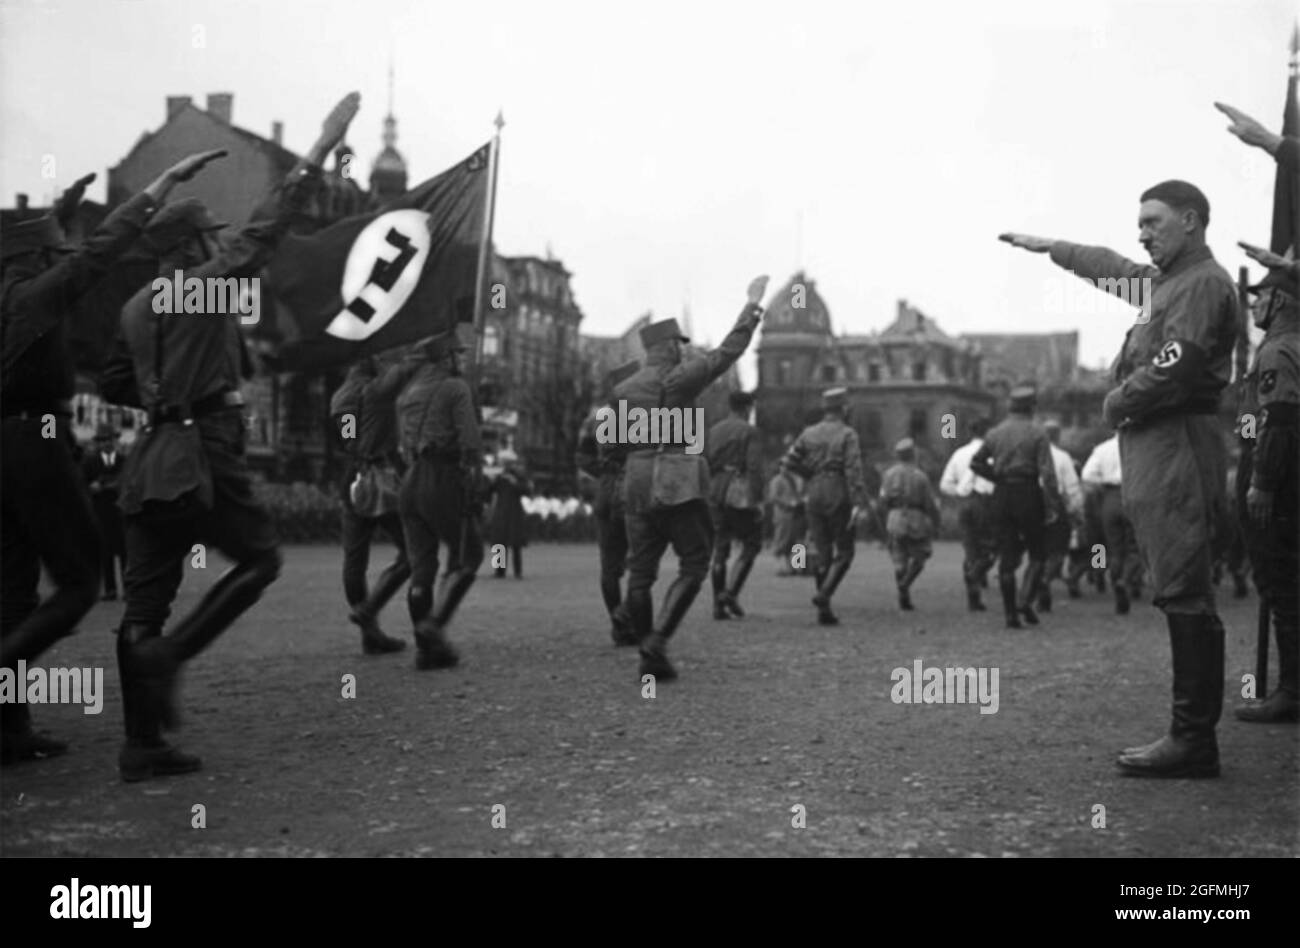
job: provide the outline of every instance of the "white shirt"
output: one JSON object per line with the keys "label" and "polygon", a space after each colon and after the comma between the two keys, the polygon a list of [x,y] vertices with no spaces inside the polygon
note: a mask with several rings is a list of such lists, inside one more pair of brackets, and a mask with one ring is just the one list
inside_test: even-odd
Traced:
{"label": "white shirt", "polygon": [[972,438],[969,442],[956,450],[949,459],[942,474],[939,486],[942,493],[948,496],[967,497],[973,492],[981,494],[992,494],[994,486],[991,482],[974,474],[970,468],[970,462],[983,444],[983,438]]}
{"label": "white shirt", "polygon": [[1059,491],[1064,501],[1068,515],[1083,514],[1084,501],[1079,478],[1075,470],[1073,460],[1069,453],[1053,444],[1049,444]]}
{"label": "white shirt", "polygon": [[1121,485],[1122,475],[1117,436],[1113,436],[1095,447],[1084,466],[1082,472],[1082,479],[1085,484],[1094,485]]}

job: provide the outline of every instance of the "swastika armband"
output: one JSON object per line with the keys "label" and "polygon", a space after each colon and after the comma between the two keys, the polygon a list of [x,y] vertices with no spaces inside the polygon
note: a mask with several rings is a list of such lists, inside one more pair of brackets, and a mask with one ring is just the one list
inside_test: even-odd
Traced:
{"label": "swastika armband", "polygon": [[1202,375],[1206,362],[1204,350],[1193,341],[1182,339],[1173,339],[1165,342],[1151,361],[1152,365],[1167,375],[1172,379],[1181,383],[1188,383],[1197,380]]}

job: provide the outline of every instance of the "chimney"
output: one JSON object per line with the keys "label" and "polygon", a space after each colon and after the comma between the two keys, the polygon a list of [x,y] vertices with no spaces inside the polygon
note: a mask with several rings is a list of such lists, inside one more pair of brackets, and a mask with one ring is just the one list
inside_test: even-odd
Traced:
{"label": "chimney", "polygon": [[230,124],[232,120],[233,94],[229,93],[210,93],[207,97],[207,111],[209,115],[225,123]]}
{"label": "chimney", "polygon": [[283,122],[278,120],[272,122],[271,140],[278,145],[282,145],[283,131]]}
{"label": "chimney", "polygon": [[29,196],[25,193],[18,193],[16,196],[16,209],[20,211],[24,211],[28,209],[29,203]]}
{"label": "chimney", "polygon": [[177,115],[182,110],[191,104],[192,100],[190,96],[166,96],[167,120],[169,121]]}

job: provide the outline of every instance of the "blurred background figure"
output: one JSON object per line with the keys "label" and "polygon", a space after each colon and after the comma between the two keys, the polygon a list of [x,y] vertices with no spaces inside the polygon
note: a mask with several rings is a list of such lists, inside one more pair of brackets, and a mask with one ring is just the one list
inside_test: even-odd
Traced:
{"label": "blurred background figure", "polygon": [[[525,511],[522,500],[532,495],[533,487],[514,451],[507,449],[498,453],[497,460],[502,469],[490,484],[492,504],[488,528],[489,547],[503,546],[513,558],[514,577],[522,580],[522,549],[526,542]],[[497,560],[494,552],[495,578],[505,578],[507,571],[505,560]]]}
{"label": "blurred background figure", "polygon": [[122,514],[118,506],[118,485],[124,456],[118,449],[118,434],[110,424],[102,423],[96,430],[93,449],[85,453],[82,462],[82,470],[91,496],[92,506],[101,532],[103,599],[112,601],[117,598],[119,567],[125,568],[125,544]]}
{"label": "blurred background figure", "polygon": [[1056,476],[1060,503],[1056,519],[1045,528],[1046,559],[1044,571],[1037,594],[1038,611],[1050,612],[1052,607],[1051,582],[1055,579],[1063,579],[1062,570],[1069,552],[1071,537],[1077,524],[1081,523],[1084,515],[1084,497],[1073,457],[1060,447],[1061,425],[1054,419],[1043,423],[1049,439],[1049,447]]}
{"label": "blurred background figure", "polygon": [[776,471],[768,483],[767,490],[768,500],[771,505],[774,530],[773,553],[778,562],[778,576],[803,575],[807,569],[806,565],[796,569],[792,564],[792,549],[795,544],[805,544],[807,524],[805,514],[804,483],[802,478],[778,464]]}

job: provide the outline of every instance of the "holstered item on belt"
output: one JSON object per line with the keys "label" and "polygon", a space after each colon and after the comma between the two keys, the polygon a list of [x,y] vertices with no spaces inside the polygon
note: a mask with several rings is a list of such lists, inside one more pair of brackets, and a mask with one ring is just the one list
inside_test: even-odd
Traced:
{"label": "holstered item on belt", "polygon": [[756,500],[752,495],[750,478],[743,472],[733,467],[728,467],[723,469],[728,478],[723,495],[723,503],[726,508],[748,510],[757,506]]}
{"label": "holstered item on belt", "polygon": [[693,500],[704,498],[707,494],[707,463],[701,456],[661,451],[654,455],[651,482],[651,509],[661,509],[680,505]]}
{"label": "holstered item on belt", "polygon": [[398,511],[401,478],[396,466],[382,461],[373,463],[369,462],[363,463],[349,487],[349,497],[354,512],[361,517],[378,518]]}
{"label": "holstered item on belt", "polygon": [[213,503],[213,485],[210,467],[201,440],[200,430],[191,420],[181,423],[163,422],[146,428],[125,460],[121,477],[121,489],[118,504],[127,516],[139,513],[147,501],[172,502],[192,492],[203,509],[210,509]]}

